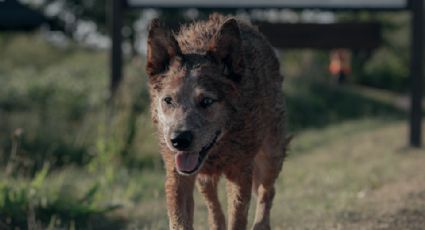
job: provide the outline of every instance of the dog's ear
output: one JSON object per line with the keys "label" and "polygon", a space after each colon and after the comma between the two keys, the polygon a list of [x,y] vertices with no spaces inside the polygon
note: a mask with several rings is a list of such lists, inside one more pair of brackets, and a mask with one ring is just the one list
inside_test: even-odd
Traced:
{"label": "dog's ear", "polygon": [[172,60],[176,57],[182,55],[178,44],[176,40],[170,31],[162,27],[160,21],[157,19],[153,19],[149,27],[148,39],[147,56],[147,63],[146,70],[149,76],[153,76],[154,75],[162,72],[167,69]]}
{"label": "dog's ear", "polygon": [[233,17],[224,22],[220,28],[210,41],[209,46],[208,54],[220,62],[224,64],[224,72],[231,78],[236,81],[239,81],[243,73],[244,66],[243,65],[243,60],[241,52],[241,38],[240,33],[239,26],[237,22]]}

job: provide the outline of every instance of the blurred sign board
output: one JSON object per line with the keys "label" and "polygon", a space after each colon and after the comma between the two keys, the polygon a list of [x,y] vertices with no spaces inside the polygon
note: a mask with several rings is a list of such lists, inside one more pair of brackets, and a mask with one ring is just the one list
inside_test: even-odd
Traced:
{"label": "blurred sign board", "polygon": [[131,8],[143,8],[147,7],[156,8],[279,8],[302,9],[327,9],[331,10],[346,9],[369,9],[392,10],[406,9],[408,4],[408,0],[126,0],[127,5]]}
{"label": "blurred sign board", "polygon": [[382,40],[381,33],[381,27],[379,23],[367,22],[347,22],[345,23],[317,24],[317,23],[263,23],[256,24],[261,32],[266,35],[266,36],[273,46],[280,48],[308,48],[323,49],[346,48],[357,50],[365,49],[367,50],[377,48],[380,44]]}

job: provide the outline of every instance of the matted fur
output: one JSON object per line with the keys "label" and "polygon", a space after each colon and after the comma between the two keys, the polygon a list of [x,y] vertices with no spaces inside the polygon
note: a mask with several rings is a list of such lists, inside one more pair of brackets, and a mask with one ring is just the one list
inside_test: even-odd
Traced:
{"label": "matted fur", "polygon": [[[281,90],[283,78],[279,72],[279,63],[271,46],[261,33],[249,23],[230,17],[213,14],[208,20],[196,22],[182,27],[176,35],[163,28],[157,20],[152,21],[149,33],[148,46],[147,69],[151,99],[152,119],[156,125],[161,146],[161,152],[166,168],[166,194],[170,229],[193,229],[193,190],[196,183],[199,190],[204,196],[209,212],[209,221],[210,229],[239,229],[246,229],[249,204],[252,190],[257,196],[256,216],[253,229],[270,229],[269,217],[274,193],[274,183],[281,170],[287,147],[284,98]],[[227,180],[228,218],[226,222],[217,195],[217,182],[223,174]],[[179,131],[190,131],[194,136],[187,149],[177,149],[171,140]],[[196,164],[189,160],[197,158]],[[191,171],[183,170],[190,167]]]}

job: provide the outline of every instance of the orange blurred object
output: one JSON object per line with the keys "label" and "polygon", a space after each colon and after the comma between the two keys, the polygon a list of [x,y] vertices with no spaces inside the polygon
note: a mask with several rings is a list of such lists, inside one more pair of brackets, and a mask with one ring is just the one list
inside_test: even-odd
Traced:
{"label": "orange blurred object", "polygon": [[349,50],[343,49],[336,49],[338,50],[333,50],[330,55],[330,61],[329,70],[331,74],[337,76],[341,74],[342,73],[346,75],[350,74],[351,72],[351,54]]}

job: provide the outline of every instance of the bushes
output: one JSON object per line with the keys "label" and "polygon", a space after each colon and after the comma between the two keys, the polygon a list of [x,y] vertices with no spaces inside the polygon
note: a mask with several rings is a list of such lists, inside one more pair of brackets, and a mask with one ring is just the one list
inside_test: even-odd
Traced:
{"label": "bushes", "polygon": [[295,88],[286,98],[288,110],[288,124],[291,131],[299,131],[308,128],[319,128],[330,124],[344,121],[364,118],[369,117],[380,117],[386,119],[400,119],[406,114],[392,105],[361,94],[348,86],[343,86],[331,85],[323,81],[318,80],[312,81],[306,81],[303,79],[293,79],[290,87]]}
{"label": "bushes", "polygon": [[[10,39],[10,43],[4,46],[23,57],[26,63],[22,63],[13,56],[9,56],[11,51],[0,54],[0,59],[7,60],[9,64],[3,63],[0,67],[4,73],[0,72],[0,85],[5,86],[0,92],[0,110],[2,117],[2,121],[0,125],[2,144],[0,148],[4,161],[8,159],[11,142],[10,136],[16,129],[21,128],[23,132],[21,143],[18,155],[21,163],[21,170],[28,172],[35,172],[46,162],[50,162],[52,168],[58,167],[68,164],[86,164],[92,156],[88,147],[94,142],[98,120],[94,118],[100,116],[103,110],[107,94],[108,75],[106,54],[102,52],[94,53],[88,53],[83,50],[72,52],[66,55],[66,50],[56,48],[41,40],[38,36],[20,36]],[[20,40],[28,41],[34,38],[34,43],[40,43],[38,47],[33,50],[21,44]],[[41,59],[47,62],[36,62]]]}
{"label": "bushes", "polygon": [[83,194],[79,196],[70,192],[62,192],[60,191],[67,188],[50,186],[46,180],[48,173],[48,166],[39,171],[33,179],[29,181],[18,181],[6,179],[0,185],[0,224],[16,227],[23,229],[32,228],[49,229],[64,228],[68,229],[75,228],[79,229],[86,228],[93,222],[95,218],[101,218],[108,212],[116,208],[116,206],[109,206],[101,207],[95,198],[98,193],[98,184],[94,185]]}
{"label": "bushes", "polygon": [[45,41],[41,33],[36,32],[32,34],[14,33],[2,33],[0,36],[0,47],[2,59],[0,63],[0,73],[2,72],[6,73],[11,70],[25,68],[30,68],[36,71],[40,71],[51,65],[51,63],[58,63],[60,62],[73,52],[72,45],[64,49],[57,49]]}
{"label": "bushes", "polygon": [[408,62],[405,60],[393,50],[386,48],[378,49],[371,59],[364,67],[364,73],[359,75],[356,79],[358,83],[366,85],[373,87],[387,89],[389,90],[402,92],[407,90],[408,86],[408,79],[409,75],[408,68]]}

